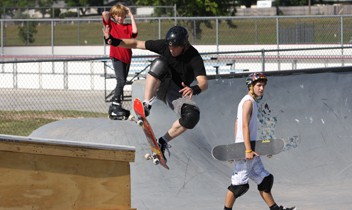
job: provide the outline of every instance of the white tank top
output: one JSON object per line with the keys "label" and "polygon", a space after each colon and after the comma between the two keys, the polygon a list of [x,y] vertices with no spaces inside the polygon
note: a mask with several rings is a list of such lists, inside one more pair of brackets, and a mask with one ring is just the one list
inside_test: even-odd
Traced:
{"label": "white tank top", "polygon": [[258,107],[257,102],[249,95],[247,95],[243,97],[238,106],[237,115],[237,127],[236,138],[235,142],[244,142],[242,127],[242,114],[243,106],[244,102],[249,100],[250,101],[252,102],[252,114],[250,119],[250,123],[249,127],[250,131],[250,140],[253,141],[257,140],[257,132],[258,128],[257,121]]}

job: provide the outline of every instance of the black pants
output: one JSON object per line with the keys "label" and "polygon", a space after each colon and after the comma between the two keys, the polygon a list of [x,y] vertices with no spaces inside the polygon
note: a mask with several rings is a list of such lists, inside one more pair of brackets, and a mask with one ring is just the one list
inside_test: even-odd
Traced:
{"label": "black pants", "polygon": [[121,100],[121,96],[123,95],[123,91],[129,71],[130,64],[126,64],[122,62],[119,60],[112,58],[112,62],[115,73],[116,79],[116,86],[115,88],[113,100],[116,101],[120,102]]}

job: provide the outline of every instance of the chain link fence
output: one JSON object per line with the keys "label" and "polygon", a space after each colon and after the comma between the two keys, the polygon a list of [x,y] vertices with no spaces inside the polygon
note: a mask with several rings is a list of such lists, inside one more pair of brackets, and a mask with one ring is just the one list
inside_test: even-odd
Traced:
{"label": "chain link fence", "polygon": [[[43,59],[17,61],[12,59],[0,62],[0,88],[0,112],[1,118],[0,133],[11,134],[18,134],[24,128],[13,122],[21,123],[25,128],[34,129],[51,121],[75,117],[107,117],[107,112],[112,93],[116,83],[109,57],[91,58],[63,58],[57,59],[49,58]],[[275,50],[261,50],[203,53],[202,55],[209,78],[224,78],[231,76],[247,74],[254,71],[292,71],[302,69],[319,69],[348,66],[352,66],[352,47],[327,47],[325,48],[289,49]],[[125,100],[122,105],[127,109],[131,109],[131,93],[133,80],[145,79],[150,63],[156,56],[150,56],[134,56],[128,78],[129,82],[125,87]],[[23,133],[28,135],[30,131]]]}
{"label": "chain link fence", "polygon": [[[216,45],[219,52],[221,46],[228,45],[265,45],[273,45],[279,48],[288,44],[303,44],[324,45],[328,44],[339,45],[348,45],[352,44],[352,15],[340,16],[312,16],[286,17],[282,16],[272,17],[183,17],[172,18],[168,17],[150,18],[136,18],[139,32],[138,39],[144,40],[163,38],[169,28],[176,24],[184,26],[189,30],[191,43],[195,45]],[[52,47],[52,54],[55,54],[55,47],[64,46],[100,46],[104,44],[101,31],[102,25],[100,17],[93,19],[0,19],[0,25],[1,31],[0,35],[1,51],[2,56],[7,54],[6,48],[21,46],[47,46]]]}
{"label": "chain link fence", "polygon": [[[108,57],[99,53],[88,56],[62,56],[56,55],[58,46],[69,46],[103,45],[100,19],[30,20],[0,20],[1,27],[0,86],[0,112],[1,118],[0,133],[7,134],[28,135],[33,130],[42,125],[55,120],[80,117],[107,117],[110,95],[116,84]],[[175,24],[184,25],[189,29],[191,43],[201,50],[207,73],[211,77],[221,77],[225,75],[233,75],[255,71],[269,71],[273,70],[288,71],[311,68],[323,69],[328,67],[351,66],[352,60],[351,45],[352,27],[352,16],[328,16],[318,17],[306,16],[304,17],[253,17],[249,18],[229,17],[195,18],[150,18],[138,19],[139,39],[145,40],[162,38],[168,29]],[[152,54],[141,55],[134,53],[130,73],[129,80],[143,79],[153,58]],[[45,53],[41,55],[23,55],[22,50],[29,46],[33,49],[43,46],[47,46],[52,49],[51,54]],[[37,32],[33,34],[26,32],[26,44],[20,39],[19,34],[20,29],[27,31],[34,21]],[[126,96],[131,95],[131,85],[125,85]],[[127,109],[131,108],[130,101],[126,100],[123,105]]]}

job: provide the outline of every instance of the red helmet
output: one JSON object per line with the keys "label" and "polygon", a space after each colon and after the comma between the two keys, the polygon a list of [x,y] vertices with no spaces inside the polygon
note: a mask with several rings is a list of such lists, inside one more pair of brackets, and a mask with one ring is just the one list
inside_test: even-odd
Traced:
{"label": "red helmet", "polygon": [[253,73],[249,74],[247,78],[246,79],[246,85],[248,86],[252,84],[257,81],[262,81],[267,82],[267,78],[263,73],[257,72],[255,73]]}

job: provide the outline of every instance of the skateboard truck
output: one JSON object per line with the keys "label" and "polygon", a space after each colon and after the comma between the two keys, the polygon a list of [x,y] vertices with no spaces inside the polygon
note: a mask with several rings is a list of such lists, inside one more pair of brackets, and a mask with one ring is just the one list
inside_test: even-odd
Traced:
{"label": "skateboard truck", "polygon": [[142,127],[143,125],[143,121],[140,119],[136,120],[135,117],[136,116],[130,115],[128,118],[128,120],[135,122],[136,124]]}
{"label": "skateboard truck", "polygon": [[160,161],[157,154],[155,153],[152,154],[152,155],[148,153],[146,154],[145,155],[145,159],[148,160],[152,160],[153,162],[153,164],[157,165],[161,162]]}

